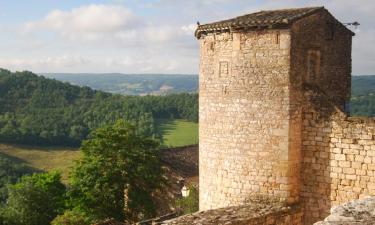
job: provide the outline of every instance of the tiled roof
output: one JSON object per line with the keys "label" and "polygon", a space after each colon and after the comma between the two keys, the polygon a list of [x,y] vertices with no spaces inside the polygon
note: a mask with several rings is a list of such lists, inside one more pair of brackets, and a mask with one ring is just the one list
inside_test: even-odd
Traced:
{"label": "tiled roof", "polygon": [[223,30],[229,30],[235,28],[267,27],[271,28],[276,27],[286,27],[290,26],[294,22],[302,18],[315,13],[320,10],[324,9],[324,7],[311,7],[307,8],[300,8],[286,9],[276,10],[262,11],[241,16],[230,19],[212,23],[201,25],[199,25],[195,33],[198,38],[202,32],[209,32]]}

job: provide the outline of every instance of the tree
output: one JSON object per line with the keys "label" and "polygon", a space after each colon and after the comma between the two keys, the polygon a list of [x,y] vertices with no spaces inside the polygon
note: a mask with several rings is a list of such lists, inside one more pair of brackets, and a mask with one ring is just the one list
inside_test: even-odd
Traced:
{"label": "tree", "polygon": [[36,171],[31,168],[28,167],[24,164],[13,160],[13,161],[5,157],[0,154],[0,205],[4,204],[5,203],[7,198],[8,198],[8,190],[7,185],[16,183],[23,175],[30,174]]}
{"label": "tree", "polygon": [[103,126],[111,125],[119,119],[124,119],[136,125],[137,129],[149,137],[155,136],[157,132],[155,128],[155,121],[159,119],[186,119],[198,122],[198,94],[173,94],[165,96],[121,96],[93,90],[86,87],[79,87],[33,74],[27,71],[13,73],[0,69],[0,141],[8,143],[39,145],[58,145],[79,146],[91,131]]}
{"label": "tree", "polygon": [[76,211],[72,211],[68,210],[69,211],[65,211],[63,215],[60,215],[55,218],[51,223],[51,225],[89,225],[91,224],[89,220],[86,216],[81,213]]}
{"label": "tree", "polygon": [[113,125],[98,129],[90,135],[89,139],[83,142],[81,149],[83,156],[74,169],[71,175],[70,205],[72,208],[90,216],[93,221],[109,218],[113,218],[121,221],[125,220],[131,222],[148,217],[153,216],[155,211],[152,195],[155,190],[161,187],[163,182],[161,165],[159,159],[158,149],[159,144],[153,140],[148,139],[141,135],[136,127],[122,120],[120,120]]}
{"label": "tree", "polygon": [[49,225],[52,220],[59,214],[63,212],[64,208],[65,187],[60,180],[61,177],[59,172],[52,172],[50,173],[46,173],[34,174],[30,176],[24,176],[18,183],[9,186],[9,197],[3,211],[2,215],[5,225]]}

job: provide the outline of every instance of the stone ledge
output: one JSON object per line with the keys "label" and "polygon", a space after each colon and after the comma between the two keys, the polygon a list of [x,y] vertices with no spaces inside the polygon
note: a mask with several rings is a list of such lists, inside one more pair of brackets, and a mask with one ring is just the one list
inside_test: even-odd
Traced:
{"label": "stone ledge", "polygon": [[299,204],[288,206],[277,204],[252,203],[245,205],[228,207],[212,210],[203,211],[183,216],[160,223],[166,225],[185,225],[187,224],[192,225],[196,224],[203,225],[218,225],[222,224],[229,225],[261,225],[265,224],[284,225],[301,225],[302,215],[301,208]]}
{"label": "stone ledge", "polygon": [[315,223],[314,225],[375,225],[375,197],[368,197],[363,199],[351,201],[342,205],[336,206],[331,209],[331,214],[323,221]]}

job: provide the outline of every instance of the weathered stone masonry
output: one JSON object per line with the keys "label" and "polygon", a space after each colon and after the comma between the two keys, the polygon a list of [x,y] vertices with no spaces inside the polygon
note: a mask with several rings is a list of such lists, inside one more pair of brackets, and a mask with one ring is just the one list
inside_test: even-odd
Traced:
{"label": "weathered stone masonry", "polygon": [[321,96],[312,92],[307,92],[309,98],[314,98],[305,113],[303,123],[303,138],[302,153],[303,157],[302,170],[302,181],[301,200],[304,206],[304,224],[311,224],[327,216],[331,207],[335,206],[354,199],[362,198],[369,195],[375,195],[375,143],[374,139],[375,129],[375,123],[374,118],[360,118],[348,117],[328,101],[324,101]]}
{"label": "weathered stone masonry", "polygon": [[211,210],[203,211],[180,217],[176,219],[165,221],[159,224],[166,225],[215,225],[220,225],[224,224],[229,225],[300,225],[301,223],[302,214],[301,209],[297,205],[289,206],[285,206],[278,204],[266,204],[253,202],[253,204],[239,206],[235,206]]}
{"label": "weathered stone masonry", "polygon": [[247,204],[253,197],[266,195],[285,204],[298,203],[302,205],[304,215],[303,224],[310,224],[327,216],[330,207],[340,203],[374,193],[375,186],[374,169],[375,162],[374,123],[372,119],[349,118],[344,112],[350,97],[351,75],[351,42],[353,33],[340,23],[324,7],[265,11],[197,27],[196,35],[200,42],[200,155],[200,210]]}
{"label": "weathered stone masonry", "polygon": [[280,39],[282,47],[274,40],[276,35],[279,31],[257,31],[244,34],[239,33],[233,34],[225,33],[214,35],[209,35],[201,41],[202,55],[200,90],[200,187],[204,191],[201,196],[200,202],[202,210],[237,204],[242,202],[254,192],[265,193],[286,199],[290,175],[287,174],[289,155],[288,151],[289,111],[288,85],[289,81],[289,57],[290,35],[286,32],[281,32]]}

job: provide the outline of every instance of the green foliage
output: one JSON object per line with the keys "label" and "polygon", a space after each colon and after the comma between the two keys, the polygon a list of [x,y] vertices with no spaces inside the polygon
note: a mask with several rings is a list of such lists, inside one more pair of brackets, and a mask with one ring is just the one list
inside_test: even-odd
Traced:
{"label": "green foliage", "polygon": [[3,211],[4,224],[9,225],[49,225],[54,218],[64,210],[65,190],[65,186],[60,181],[60,174],[57,172],[52,172],[50,173],[40,173],[22,177],[18,183],[9,186],[9,197]]}
{"label": "green foliage", "polygon": [[66,210],[63,215],[60,215],[55,218],[51,223],[51,225],[90,225],[91,223],[91,221],[83,214],[79,212],[76,211]]}
{"label": "green foliage", "polygon": [[195,186],[191,185],[188,189],[189,189],[189,196],[181,198],[176,200],[176,205],[178,209],[182,210],[183,214],[188,214],[196,212],[199,210],[199,192],[197,188]]}
{"label": "green foliage", "polygon": [[152,197],[153,190],[159,189],[163,180],[161,165],[159,160],[158,143],[139,134],[138,130],[132,125],[121,120],[114,125],[98,129],[91,134],[89,139],[83,142],[81,149],[83,156],[74,169],[72,173],[70,197],[70,207],[83,213],[86,215],[90,215],[92,220],[101,220],[107,218],[114,218],[120,221],[127,220],[132,222],[142,218],[153,216],[155,210]]}
{"label": "green foliage", "polygon": [[375,115],[375,91],[374,89],[374,93],[368,94],[370,95],[362,96],[352,97],[351,102],[351,115],[356,116],[369,116],[374,117]]}
{"label": "green foliage", "polygon": [[351,114],[354,116],[375,116],[375,76],[352,76],[352,91],[351,106],[350,104],[351,110]]}
{"label": "green foliage", "polygon": [[7,185],[10,184],[14,184],[18,179],[24,175],[34,172],[36,172],[22,163],[12,160],[1,155],[0,156],[0,205],[4,203],[5,203],[6,200],[8,196],[8,192]]}
{"label": "green foliage", "polygon": [[[180,93],[182,94],[174,94],[163,96],[154,96],[132,97],[141,100],[137,102],[135,106],[139,104],[146,112],[151,112],[155,119],[184,119],[195,122],[198,122],[198,94]],[[129,96],[125,98],[131,98]]]}
{"label": "green foliage", "polygon": [[129,121],[136,126],[143,135],[149,137],[157,137],[154,124],[154,120],[158,118],[179,118],[198,121],[198,94],[176,94],[165,96],[120,96],[93,90],[87,87],[80,87],[38,76],[30,72],[19,72],[13,73],[0,69],[0,142],[37,145],[52,145],[79,146],[82,140],[92,131],[99,127],[112,124],[119,119],[123,119]]}

